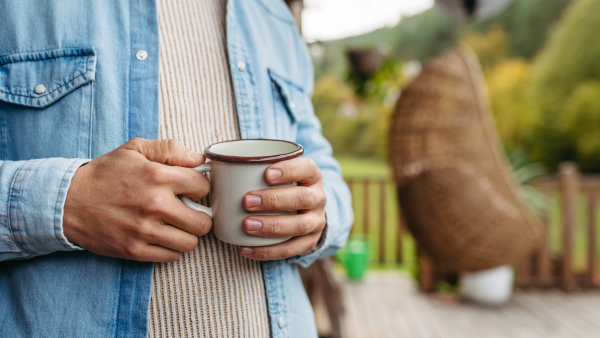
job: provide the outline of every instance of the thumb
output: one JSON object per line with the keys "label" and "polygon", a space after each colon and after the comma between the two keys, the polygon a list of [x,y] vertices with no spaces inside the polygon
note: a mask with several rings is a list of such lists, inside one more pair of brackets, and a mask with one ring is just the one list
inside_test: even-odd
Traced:
{"label": "thumb", "polygon": [[188,149],[179,141],[174,139],[164,140],[149,140],[141,138],[134,138],[122,145],[120,148],[131,150],[138,152],[151,161],[173,166],[188,167],[195,167],[205,163],[205,157],[201,154]]}

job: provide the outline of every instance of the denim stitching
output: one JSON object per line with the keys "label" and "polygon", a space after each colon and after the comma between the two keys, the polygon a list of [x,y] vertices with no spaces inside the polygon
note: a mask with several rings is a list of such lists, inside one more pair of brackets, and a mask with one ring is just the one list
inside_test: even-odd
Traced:
{"label": "denim stitching", "polygon": [[[13,96],[15,96],[34,99],[40,99],[49,96],[55,92],[58,91],[64,87],[74,82],[81,77],[84,77],[87,73],[88,75],[89,71],[86,71],[86,72],[74,78],[63,85],[52,91],[42,96],[36,97],[26,95],[16,94],[0,89],[0,92]],[[81,84],[83,84],[87,83],[94,80],[91,80],[91,79]],[[74,87],[70,89],[78,88],[79,87]]]}
{"label": "denim stitching", "polygon": [[[16,216],[15,227],[21,232],[19,225],[19,203],[21,194],[20,193],[25,180],[25,178],[31,166],[33,161],[26,161],[17,171],[13,180],[10,191],[13,191],[18,177],[22,170],[26,170],[24,174],[23,172],[23,176],[19,183],[20,185],[17,191],[19,191],[15,203]],[[33,256],[34,254],[28,250],[27,250],[17,241],[13,231],[11,212],[10,205],[13,203],[12,198],[9,197],[9,206],[8,210],[9,214],[8,220],[9,224],[9,228],[12,236],[15,240],[15,244],[24,252],[28,254]],[[27,165],[27,169],[23,168]]]}
{"label": "denim stitching", "polygon": [[[32,52],[28,52],[16,53],[5,55],[0,56],[0,67],[9,64],[14,63],[34,61],[41,61],[61,58],[76,57],[95,56],[95,50],[91,47],[71,47],[73,48],[55,49],[42,51]],[[46,53],[51,53],[56,51],[63,51],[63,53],[55,56],[52,56],[36,58],[36,56],[40,56]],[[87,50],[92,54],[75,53],[71,53],[74,51],[84,51]],[[10,61],[2,61],[5,59]],[[9,60],[14,59],[16,60]]]}
{"label": "denim stitching", "polygon": [[[58,229],[60,226],[60,224],[57,224],[58,220],[57,214],[59,213],[60,203],[61,197],[63,194],[63,190],[66,189],[65,184],[67,181],[66,179],[67,175],[70,175],[74,165],[78,162],[75,160],[69,167],[65,172],[62,179],[61,184],[55,205],[54,226],[54,233],[55,237],[60,244],[65,248],[69,249],[69,247],[65,245],[59,237],[58,233]],[[66,195],[65,191],[64,195]],[[64,219],[64,212],[63,217]]]}

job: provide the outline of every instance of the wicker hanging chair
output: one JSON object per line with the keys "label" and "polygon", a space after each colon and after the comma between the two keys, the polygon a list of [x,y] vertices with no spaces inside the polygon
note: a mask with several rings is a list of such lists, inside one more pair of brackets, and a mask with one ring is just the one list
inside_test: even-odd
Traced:
{"label": "wicker hanging chair", "polygon": [[541,224],[528,208],[520,196],[516,180],[501,147],[490,110],[480,67],[475,55],[469,50],[458,47],[428,62],[418,77],[406,87],[396,105],[390,135],[391,160],[398,187],[399,201],[409,228],[420,246],[438,263],[447,269],[457,271],[486,269],[517,262],[530,252],[541,235]]}

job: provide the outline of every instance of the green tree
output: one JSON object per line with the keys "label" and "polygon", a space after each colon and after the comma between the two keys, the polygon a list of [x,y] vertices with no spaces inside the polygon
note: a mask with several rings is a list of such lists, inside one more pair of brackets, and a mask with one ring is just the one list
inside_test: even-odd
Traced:
{"label": "green tree", "polygon": [[[564,16],[549,40],[545,50],[535,62],[533,72],[532,87],[535,103],[541,115],[539,127],[536,134],[536,143],[533,149],[533,153],[536,159],[541,160],[554,167],[561,161],[583,159],[582,144],[591,144],[590,140],[584,140],[587,136],[572,128],[579,128],[580,124],[570,123],[571,128],[561,125],[570,120],[563,117],[573,113],[572,109],[582,110],[576,114],[592,114],[592,111],[584,112],[581,107],[585,106],[583,96],[589,97],[588,91],[590,87],[580,87],[581,84],[600,79],[600,46],[598,39],[600,32],[600,21],[597,16],[600,11],[600,0],[579,0],[573,2],[566,11]],[[600,171],[600,165],[593,165],[589,162],[584,169],[596,171]],[[577,120],[585,120],[580,116]]]}
{"label": "green tree", "polygon": [[571,94],[565,105],[565,110],[567,114],[562,115],[560,127],[573,141],[576,152],[576,159],[583,171],[597,171],[600,167],[600,81],[592,81],[579,84]]}
{"label": "green tree", "polygon": [[514,57],[519,57],[530,59],[537,53],[544,44],[550,31],[562,14],[565,7],[569,4],[571,0],[516,0],[501,14],[487,21],[474,24],[475,28],[481,31],[486,31],[492,26],[496,25],[502,27],[507,33],[509,37],[510,56]]}

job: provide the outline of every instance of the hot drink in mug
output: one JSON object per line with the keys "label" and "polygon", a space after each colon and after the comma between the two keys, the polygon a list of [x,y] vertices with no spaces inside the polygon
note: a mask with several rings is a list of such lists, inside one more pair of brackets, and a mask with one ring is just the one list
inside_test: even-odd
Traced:
{"label": "hot drink in mug", "polygon": [[213,231],[216,237],[225,242],[237,245],[250,246],[263,246],[276,244],[288,240],[290,237],[265,237],[248,234],[244,230],[242,225],[245,218],[252,215],[271,215],[294,214],[298,211],[270,212],[248,212],[243,205],[243,197],[250,191],[273,188],[289,187],[297,185],[297,183],[290,183],[274,185],[267,183],[264,176],[267,168],[274,163],[299,157],[304,151],[301,145],[292,142],[277,140],[251,139],[217,143],[207,147],[204,151],[205,156],[211,161],[193,169],[203,172],[210,171],[211,191],[211,206],[207,207],[199,204],[186,196],[179,196],[184,204],[195,210],[204,212],[213,218]]}

